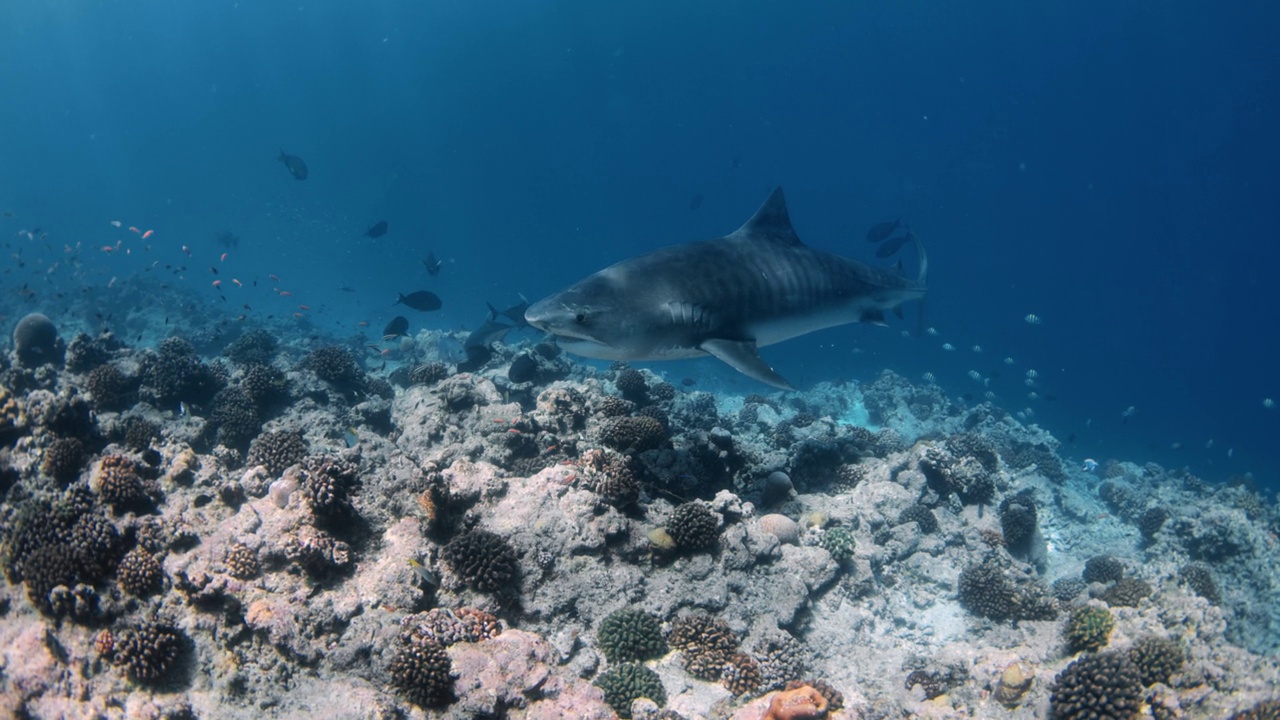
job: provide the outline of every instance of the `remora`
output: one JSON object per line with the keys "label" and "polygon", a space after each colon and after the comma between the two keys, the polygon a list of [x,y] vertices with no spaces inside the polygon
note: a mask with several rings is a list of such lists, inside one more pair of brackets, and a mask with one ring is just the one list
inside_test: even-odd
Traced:
{"label": "remora", "polygon": [[527,322],[553,335],[563,349],[589,358],[632,361],[678,359],[712,355],[752,378],[781,389],[795,389],[757,354],[759,348],[829,327],[856,322],[884,324],[884,310],[897,310],[900,303],[924,297],[927,261],[923,248],[916,240],[920,269],[917,279],[907,278],[902,271],[879,268],[812,248],[802,243],[791,224],[782,189],[778,187],[744,225],[728,236],[667,247],[614,264],[527,308]]}

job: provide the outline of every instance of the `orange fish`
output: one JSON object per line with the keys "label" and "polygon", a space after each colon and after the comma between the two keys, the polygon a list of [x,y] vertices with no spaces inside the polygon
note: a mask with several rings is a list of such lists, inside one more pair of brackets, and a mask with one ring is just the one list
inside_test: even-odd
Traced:
{"label": "orange fish", "polygon": [[110,245],[105,245],[107,246],[102,246],[101,250],[104,252],[113,252],[115,249],[115,247]]}
{"label": "orange fish", "polygon": [[221,286],[221,280],[214,280],[212,283],[213,287],[218,288]]}
{"label": "orange fish", "polygon": [[221,254],[220,261],[225,262],[229,254],[225,252]]}
{"label": "orange fish", "polygon": [[392,352],[392,350],[388,348],[389,349],[385,349],[381,350],[380,355],[384,357],[389,356]]}
{"label": "orange fish", "polygon": [[298,312],[293,313],[293,314],[295,318],[302,318],[304,317],[303,313]]}
{"label": "orange fish", "polygon": [[271,280],[275,282],[279,282],[279,277],[273,274],[269,274],[269,276],[268,276]]}
{"label": "orange fish", "polygon": [[305,311],[309,311],[312,309],[307,305],[298,305],[299,309]]}
{"label": "orange fish", "polygon": [[360,327],[367,327],[369,326],[369,322],[367,321],[360,321],[356,324]]}
{"label": "orange fish", "polygon": [[232,281],[237,287],[242,287],[242,282],[237,279],[233,278]]}
{"label": "orange fish", "polygon": [[292,292],[288,291],[279,291],[279,295],[286,297],[292,296],[293,294]]}
{"label": "orange fish", "polygon": [[135,233],[139,233],[141,232],[137,227],[131,226],[127,229]]}
{"label": "orange fish", "polygon": [[142,232],[141,238],[145,240],[152,236],[155,231],[150,229],[143,233]]}

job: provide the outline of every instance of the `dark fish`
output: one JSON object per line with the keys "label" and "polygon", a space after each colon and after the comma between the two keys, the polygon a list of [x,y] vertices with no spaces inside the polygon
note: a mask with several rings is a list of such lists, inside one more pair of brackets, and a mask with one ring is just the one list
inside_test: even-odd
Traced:
{"label": "dark fish", "polygon": [[338,289],[343,292],[353,293],[357,291],[349,286],[339,286]]}
{"label": "dark fish", "polygon": [[878,248],[875,254],[877,258],[886,258],[890,257],[896,253],[913,237],[909,234],[890,239]]}
{"label": "dark fish", "polygon": [[872,226],[867,233],[867,241],[875,243],[883,241],[891,235],[900,225],[900,219],[896,219],[895,221],[878,223]]}
{"label": "dark fish", "polygon": [[233,233],[229,231],[222,231],[215,236],[217,243],[222,246],[230,249],[234,249],[238,248],[239,238]]}
{"label": "dark fish", "polygon": [[216,275],[219,274],[217,268],[212,266],[210,268],[212,274]]}
{"label": "dark fish", "polygon": [[383,340],[390,340],[398,337],[407,336],[407,332],[409,327],[409,321],[403,316],[397,316],[391,321],[390,321],[384,329],[383,336]]}
{"label": "dark fish", "polygon": [[507,376],[510,381],[517,384],[529,382],[535,379],[537,374],[538,364],[528,353],[520,353],[513,361],[508,370]]}
{"label": "dark fish", "polygon": [[369,228],[364,234],[364,236],[369,238],[374,239],[384,236],[388,230],[388,223],[384,220],[380,220]]}
{"label": "dark fish", "polygon": [[705,197],[701,194],[696,194],[692,199],[689,204],[689,208],[691,211],[695,211],[699,209],[702,205]]}
{"label": "dark fish", "polygon": [[497,322],[490,318],[485,321],[480,327],[468,335],[463,344],[465,349],[480,348],[486,348],[492,343],[502,340],[512,328],[512,326]]}
{"label": "dark fish", "polygon": [[690,387],[696,385],[696,379],[686,377],[682,381],[682,385],[686,387]]}
{"label": "dark fish", "polygon": [[442,262],[435,257],[433,252],[429,252],[427,258],[422,261],[429,275],[433,277],[438,276],[442,266]]}
{"label": "dark fish", "polygon": [[525,317],[525,313],[529,306],[528,299],[521,295],[521,302],[506,309],[499,311],[490,304],[486,303],[492,316],[496,319],[498,317],[504,317],[515,323],[515,327],[519,328],[528,327],[528,323]]}
{"label": "dark fish", "polygon": [[283,162],[291,175],[298,180],[305,180],[308,176],[308,169],[306,164],[300,157],[286,154],[282,149],[277,160]]}
{"label": "dark fish", "polygon": [[441,299],[436,295],[428,291],[416,291],[406,295],[399,292],[399,297],[395,304],[403,304],[415,310],[422,311],[432,311],[440,309],[442,305]]}

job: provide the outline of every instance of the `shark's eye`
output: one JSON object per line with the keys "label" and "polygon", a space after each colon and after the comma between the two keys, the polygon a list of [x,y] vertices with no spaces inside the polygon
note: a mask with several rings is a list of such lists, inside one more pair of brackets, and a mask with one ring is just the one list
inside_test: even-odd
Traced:
{"label": "shark's eye", "polygon": [[575,321],[579,324],[586,324],[586,314],[581,312],[576,314]]}

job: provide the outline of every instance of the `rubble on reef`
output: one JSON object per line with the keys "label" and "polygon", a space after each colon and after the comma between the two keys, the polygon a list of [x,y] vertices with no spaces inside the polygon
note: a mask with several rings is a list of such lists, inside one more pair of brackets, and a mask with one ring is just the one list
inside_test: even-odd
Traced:
{"label": "rubble on reef", "polygon": [[[64,348],[49,320],[34,318],[0,379],[0,562],[0,714],[18,717],[176,717],[685,718],[1095,717],[1099,710],[1165,718],[1260,717],[1273,709],[1280,680],[1280,572],[1275,563],[1280,511],[1247,487],[1210,485],[1186,473],[1113,459],[1096,475],[1074,469],[1052,437],[989,404],[966,405],[886,371],[866,385],[824,384],[805,392],[727,397],[669,383],[645,368],[590,370],[541,345],[494,345],[487,363],[462,370],[434,356],[409,356],[401,369],[366,368],[357,344],[293,343],[260,327],[216,342],[170,337],[151,349],[80,335]],[[512,380],[507,369],[517,356],[533,358],[538,372]]]}

